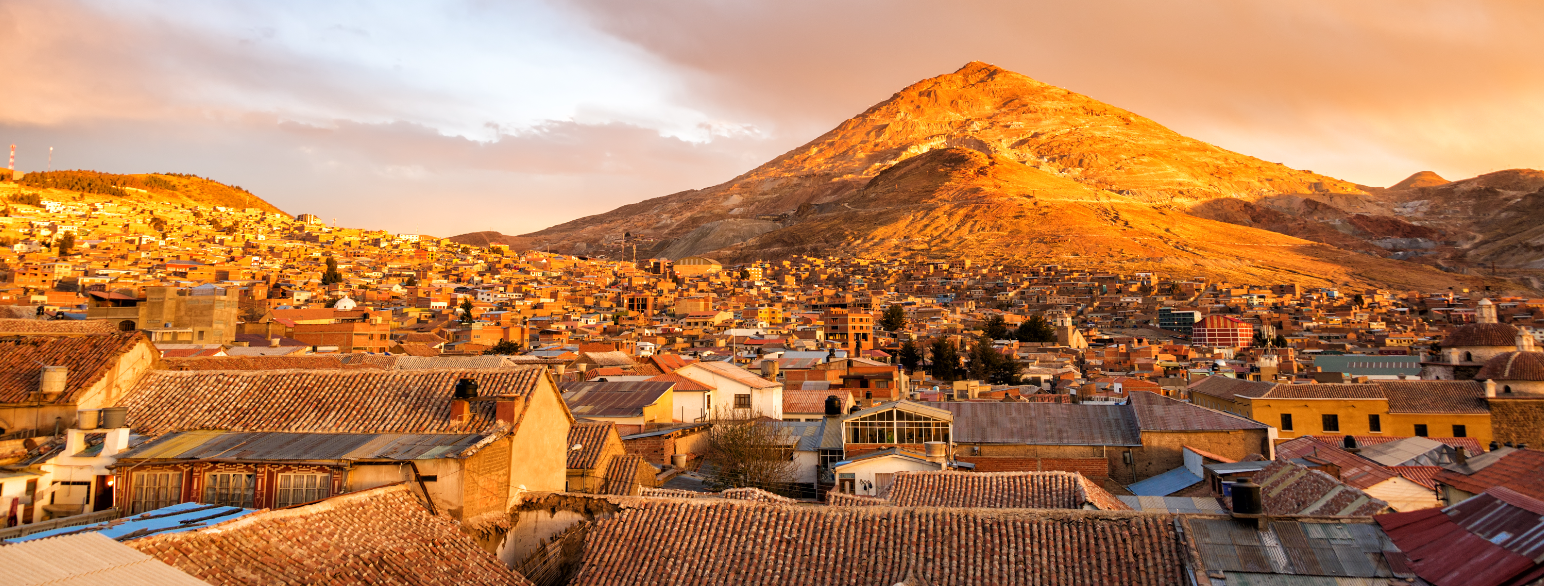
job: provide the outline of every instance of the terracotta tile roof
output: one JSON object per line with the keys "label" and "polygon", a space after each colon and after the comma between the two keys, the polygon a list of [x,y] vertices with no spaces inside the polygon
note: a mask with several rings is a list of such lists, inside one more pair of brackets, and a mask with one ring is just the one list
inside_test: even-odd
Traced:
{"label": "terracotta tile roof", "polygon": [[119,357],[141,344],[150,344],[145,337],[137,332],[106,335],[80,336],[33,336],[0,338],[0,404],[27,401],[29,394],[38,390],[42,376],[42,366],[64,366],[67,370],[64,392],[52,403],[57,404],[73,404],[82,390],[90,387],[109,374]]}
{"label": "terracotta tile roof", "polygon": [[121,333],[115,321],[105,320],[47,320],[25,319],[0,319],[0,335],[96,335]]}
{"label": "terracotta tile roof", "polygon": [[139,433],[154,435],[183,430],[193,430],[391,433],[488,433],[502,426],[494,417],[494,401],[474,401],[467,422],[458,423],[451,419],[450,400],[456,380],[469,377],[479,382],[479,396],[529,396],[544,375],[545,369],[533,367],[509,370],[427,370],[401,371],[359,370],[292,370],[245,372],[183,372],[159,371],[147,374],[119,405],[129,409],[128,424]]}
{"label": "terracotta tile roof", "polygon": [[1236,396],[1253,397],[1262,396],[1272,388],[1273,383],[1251,381],[1222,376],[1210,376],[1188,386],[1188,390],[1232,401]]}
{"label": "terracotta tile roof", "polygon": [[160,369],[179,371],[250,371],[273,370],[323,370],[366,369],[387,370],[393,368],[395,361],[390,357],[355,354],[337,355],[267,356],[183,358],[166,358],[160,364]]}
{"label": "terracotta tile roof", "polygon": [[621,507],[614,515],[592,522],[580,568],[570,584],[575,586],[648,584],[701,585],[710,584],[793,583],[817,586],[859,584],[932,584],[1026,584],[1168,586],[1185,585],[1183,551],[1170,514],[1099,511],[983,510],[888,507],[814,507],[713,499],[613,498]]}
{"label": "terracotta tile roof", "polygon": [[840,399],[846,391],[818,390],[791,389],[783,391],[783,413],[810,414],[823,414],[825,409],[825,402],[827,397],[836,396]]}
{"label": "terracotta tile roof", "polygon": [[443,344],[448,341],[431,333],[415,332],[410,332],[397,335],[396,339],[399,343],[406,344],[421,344],[429,346],[435,346]]}
{"label": "terracotta tile roof", "polygon": [[425,344],[417,343],[400,343],[396,351],[410,356],[429,357],[436,357],[441,355],[440,351]]}
{"label": "terracotta tile roof", "polygon": [[1403,477],[1419,484],[1429,489],[1436,490],[1436,476],[1444,470],[1439,466],[1390,466],[1389,470]]}
{"label": "terracotta tile roof", "polygon": [[1497,323],[1472,323],[1460,326],[1449,332],[1443,339],[1440,345],[1444,348],[1465,347],[1486,347],[1515,346],[1518,329],[1512,325]]}
{"label": "terracotta tile roof", "polygon": [[1509,352],[1500,354],[1488,360],[1485,365],[1473,379],[1477,380],[1516,381],[1544,381],[1544,352],[1535,352]]}
{"label": "terracotta tile roof", "polygon": [[333,497],[314,504],[281,510],[259,512],[203,530],[155,536],[131,541],[128,545],[216,586],[269,584],[376,585],[520,585],[531,584],[477,544],[448,517],[430,515],[404,484],[400,484]]}
{"label": "terracotta tile roof", "polygon": [[640,496],[662,498],[696,498],[707,494],[683,489],[649,488],[640,488]]}
{"label": "terracotta tile roof", "polygon": [[1361,489],[1367,489],[1398,475],[1376,462],[1346,451],[1333,444],[1326,443],[1311,437],[1300,437],[1276,445],[1277,460],[1288,460],[1298,458],[1307,458],[1332,464],[1340,468],[1340,480],[1346,484]]}
{"label": "terracotta tile roof", "polygon": [[1371,384],[1277,384],[1269,392],[1262,396],[1268,398],[1330,398],[1353,399],[1381,399],[1385,398],[1383,391],[1377,385]]}
{"label": "terracotta tile roof", "polygon": [[1361,490],[1338,481],[1326,473],[1277,459],[1256,473],[1251,479],[1261,486],[1262,497],[1265,513],[1271,515],[1360,516],[1370,516],[1391,510],[1386,502],[1373,498]]}
{"label": "terracotta tile roof", "polygon": [[612,495],[631,495],[638,487],[637,479],[639,466],[643,464],[643,456],[635,454],[624,454],[620,455],[613,455],[609,460],[604,473],[602,487],[598,493]]}
{"label": "terracotta tile roof", "polygon": [[892,506],[895,504],[886,499],[870,496],[856,495],[835,491],[834,490],[827,493],[826,500],[826,505],[831,506],[861,507],[868,506]]}
{"label": "terracotta tile roof", "polygon": [[573,470],[582,469],[586,470],[596,468],[601,453],[607,443],[608,437],[616,433],[614,426],[610,423],[594,422],[576,422],[570,429],[567,441],[567,445],[571,447],[577,445],[582,447],[578,450],[570,449],[567,453],[567,468]]}
{"label": "terracotta tile roof", "polygon": [[1268,429],[1267,425],[1250,419],[1180,401],[1151,392],[1135,391],[1130,394],[1128,403],[1135,415],[1140,431],[1189,431],[1214,430]]}
{"label": "terracotta tile roof", "polygon": [[[1536,499],[1544,500],[1544,451],[1529,449],[1516,449],[1504,448],[1484,456],[1495,454],[1494,461],[1480,469],[1468,474],[1455,470],[1444,470],[1435,477],[1436,482],[1473,494],[1479,494],[1493,487],[1501,486]],[[1469,466],[1480,464],[1479,458],[1470,457]]]}
{"label": "terracotta tile roof", "polygon": [[668,374],[663,374],[650,378],[649,381],[666,382],[671,382],[675,383],[674,391],[706,391],[717,390],[714,386],[687,378],[673,373]]}
{"label": "terracotta tile roof", "polygon": [[1077,473],[1067,472],[993,472],[987,473],[940,471],[936,472],[897,472],[888,497],[896,506],[987,508],[1076,509],[1089,505],[1104,510],[1130,510],[1127,506],[1098,486]]}
{"label": "terracotta tile roof", "polygon": [[1390,413],[1439,413],[1488,414],[1489,410],[1484,398],[1484,386],[1478,381],[1450,381],[1422,380],[1418,381],[1376,381],[1376,385],[1381,388],[1388,399]]}
{"label": "terracotta tile roof", "polygon": [[653,364],[663,373],[667,374],[694,362],[678,354],[657,354],[650,357],[648,361]]}

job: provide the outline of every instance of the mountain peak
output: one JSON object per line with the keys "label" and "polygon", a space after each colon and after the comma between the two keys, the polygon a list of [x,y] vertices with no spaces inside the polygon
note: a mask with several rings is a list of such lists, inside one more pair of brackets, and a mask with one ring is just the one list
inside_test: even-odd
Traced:
{"label": "mountain peak", "polygon": [[1389,188],[1391,190],[1398,190],[1437,186],[1449,183],[1449,181],[1441,177],[1433,171],[1420,171],[1397,183]]}

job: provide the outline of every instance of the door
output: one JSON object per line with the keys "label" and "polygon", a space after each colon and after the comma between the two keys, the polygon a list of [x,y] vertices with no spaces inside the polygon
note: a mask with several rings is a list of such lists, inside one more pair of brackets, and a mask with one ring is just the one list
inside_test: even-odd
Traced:
{"label": "door", "polygon": [[111,476],[107,475],[99,475],[95,477],[95,487],[92,510],[94,512],[102,511],[113,507],[113,487],[111,483]]}

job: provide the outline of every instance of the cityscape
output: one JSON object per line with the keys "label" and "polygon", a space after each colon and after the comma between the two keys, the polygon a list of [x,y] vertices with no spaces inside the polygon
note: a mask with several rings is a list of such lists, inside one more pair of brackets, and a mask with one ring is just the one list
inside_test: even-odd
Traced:
{"label": "cityscape", "polygon": [[[1249,141],[1188,121],[1159,98],[1121,93],[1042,64],[1066,88],[1019,72],[1040,62],[995,39],[949,67],[911,66],[900,84],[870,78],[842,116],[796,125],[798,94],[746,99],[760,84],[718,88],[784,117],[755,128],[721,111],[701,137],[607,107],[517,130],[489,122],[497,137],[467,148],[451,123],[414,139],[482,157],[537,158],[481,171],[502,180],[453,178],[437,152],[414,171],[391,160],[393,133],[427,121],[398,117],[347,157],[335,132],[363,132],[364,122],[305,117],[337,105],[312,95],[316,71],[297,66],[293,104],[270,109],[303,148],[249,128],[217,164],[194,154],[205,133],[268,121],[149,108],[111,124],[177,119],[136,153],[80,145],[119,140],[79,102],[41,110],[53,90],[22,69],[0,129],[11,156],[0,174],[0,584],[397,584],[616,585],[635,584],[1544,585],[1544,249],[1543,164],[1527,144],[1481,165],[1405,150],[1407,139],[1388,139],[1383,158],[1337,155],[1334,169],[1261,127]],[[305,35],[336,15],[263,8],[254,33],[227,22],[234,5],[126,16],[100,6],[0,5],[16,23],[69,17],[135,39],[170,30],[166,46],[136,46],[136,56],[193,55],[191,25],[229,33],[273,64],[237,59],[252,75],[314,49],[343,62],[403,20],[420,21],[435,51],[470,51],[454,36],[486,34],[472,14],[505,24],[567,67],[593,67],[594,87],[534,84],[564,67],[529,65],[532,89],[586,106],[656,67],[634,51],[672,55],[666,32],[750,51],[738,58],[765,67],[757,26],[772,32],[813,9],[583,7],[385,8],[325,44]],[[711,32],[634,31],[627,17],[725,23],[729,13],[766,19],[736,41]],[[595,172],[564,124],[646,133],[650,147],[616,143]],[[330,163],[246,173],[229,159],[277,160],[267,149],[332,149]],[[1537,9],[1481,4],[1455,10],[1502,21],[1539,22]],[[635,48],[609,52],[551,39],[583,30]],[[685,116],[686,105],[637,89],[637,110]],[[441,101],[463,107],[505,90],[489,81]],[[1405,42],[1375,33],[1356,52],[1396,51]],[[1246,8],[1264,19],[1309,18],[1295,8]],[[851,88],[835,84],[805,107],[821,111]],[[54,46],[42,33],[0,47],[4,51]],[[858,51],[867,31],[815,43]],[[89,44],[57,64],[106,59]],[[898,4],[894,27],[931,14]],[[825,72],[818,59],[791,54],[780,61]],[[386,176],[339,188],[360,167]],[[694,75],[707,76],[724,56],[700,56]],[[424,87],[400,85],[390,99],[417,100]],[[1317,34],[1363,23],[1343,13]],[[1253,42],[1214,32],[1214,39],[1254,52]],[[1082,24],[1079,8],[1040,7]],[[1377,168],[1394,159],[1438,170]],[[1003,19],[1041,27],[1005,5]],[[1070,89],[1107,92],[1121,107]],[[216,71],[197,84],[236,83]],[[384,82],[358,72],[359,91]],[[135,97],[174,110],[171,97]],[[1147,18],[1132,5],[1117,20]]]}

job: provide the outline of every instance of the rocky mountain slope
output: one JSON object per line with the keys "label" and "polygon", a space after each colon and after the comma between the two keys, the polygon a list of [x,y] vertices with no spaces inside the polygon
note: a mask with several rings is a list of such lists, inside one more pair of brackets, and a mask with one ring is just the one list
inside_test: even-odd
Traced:
{"label": "rocky mountain slope", "polygon": [[[1394,254],[1371,238],[1442,238],[1433,229],[1405,222],[1387,213],[1388,202],[1359,185],[1231,152],[1181,135],[1134,113],[983,63],[971,63],[953,73],[918,82],[810,142],[721,185],[651,199],[504,241],[526,248],[552,243],[559,252],[619,255],[629,233],[641,256],[681,257],[705,253],[728,262],[797,254],[890,255],[946,255],[1020,262],[1062,262],[1267,281],[1338,282],[1429,288],[1456,278],[1426,267],[1382,258]],[[1431,189],[1432,179],[1421,177],[1407,189]]]}

